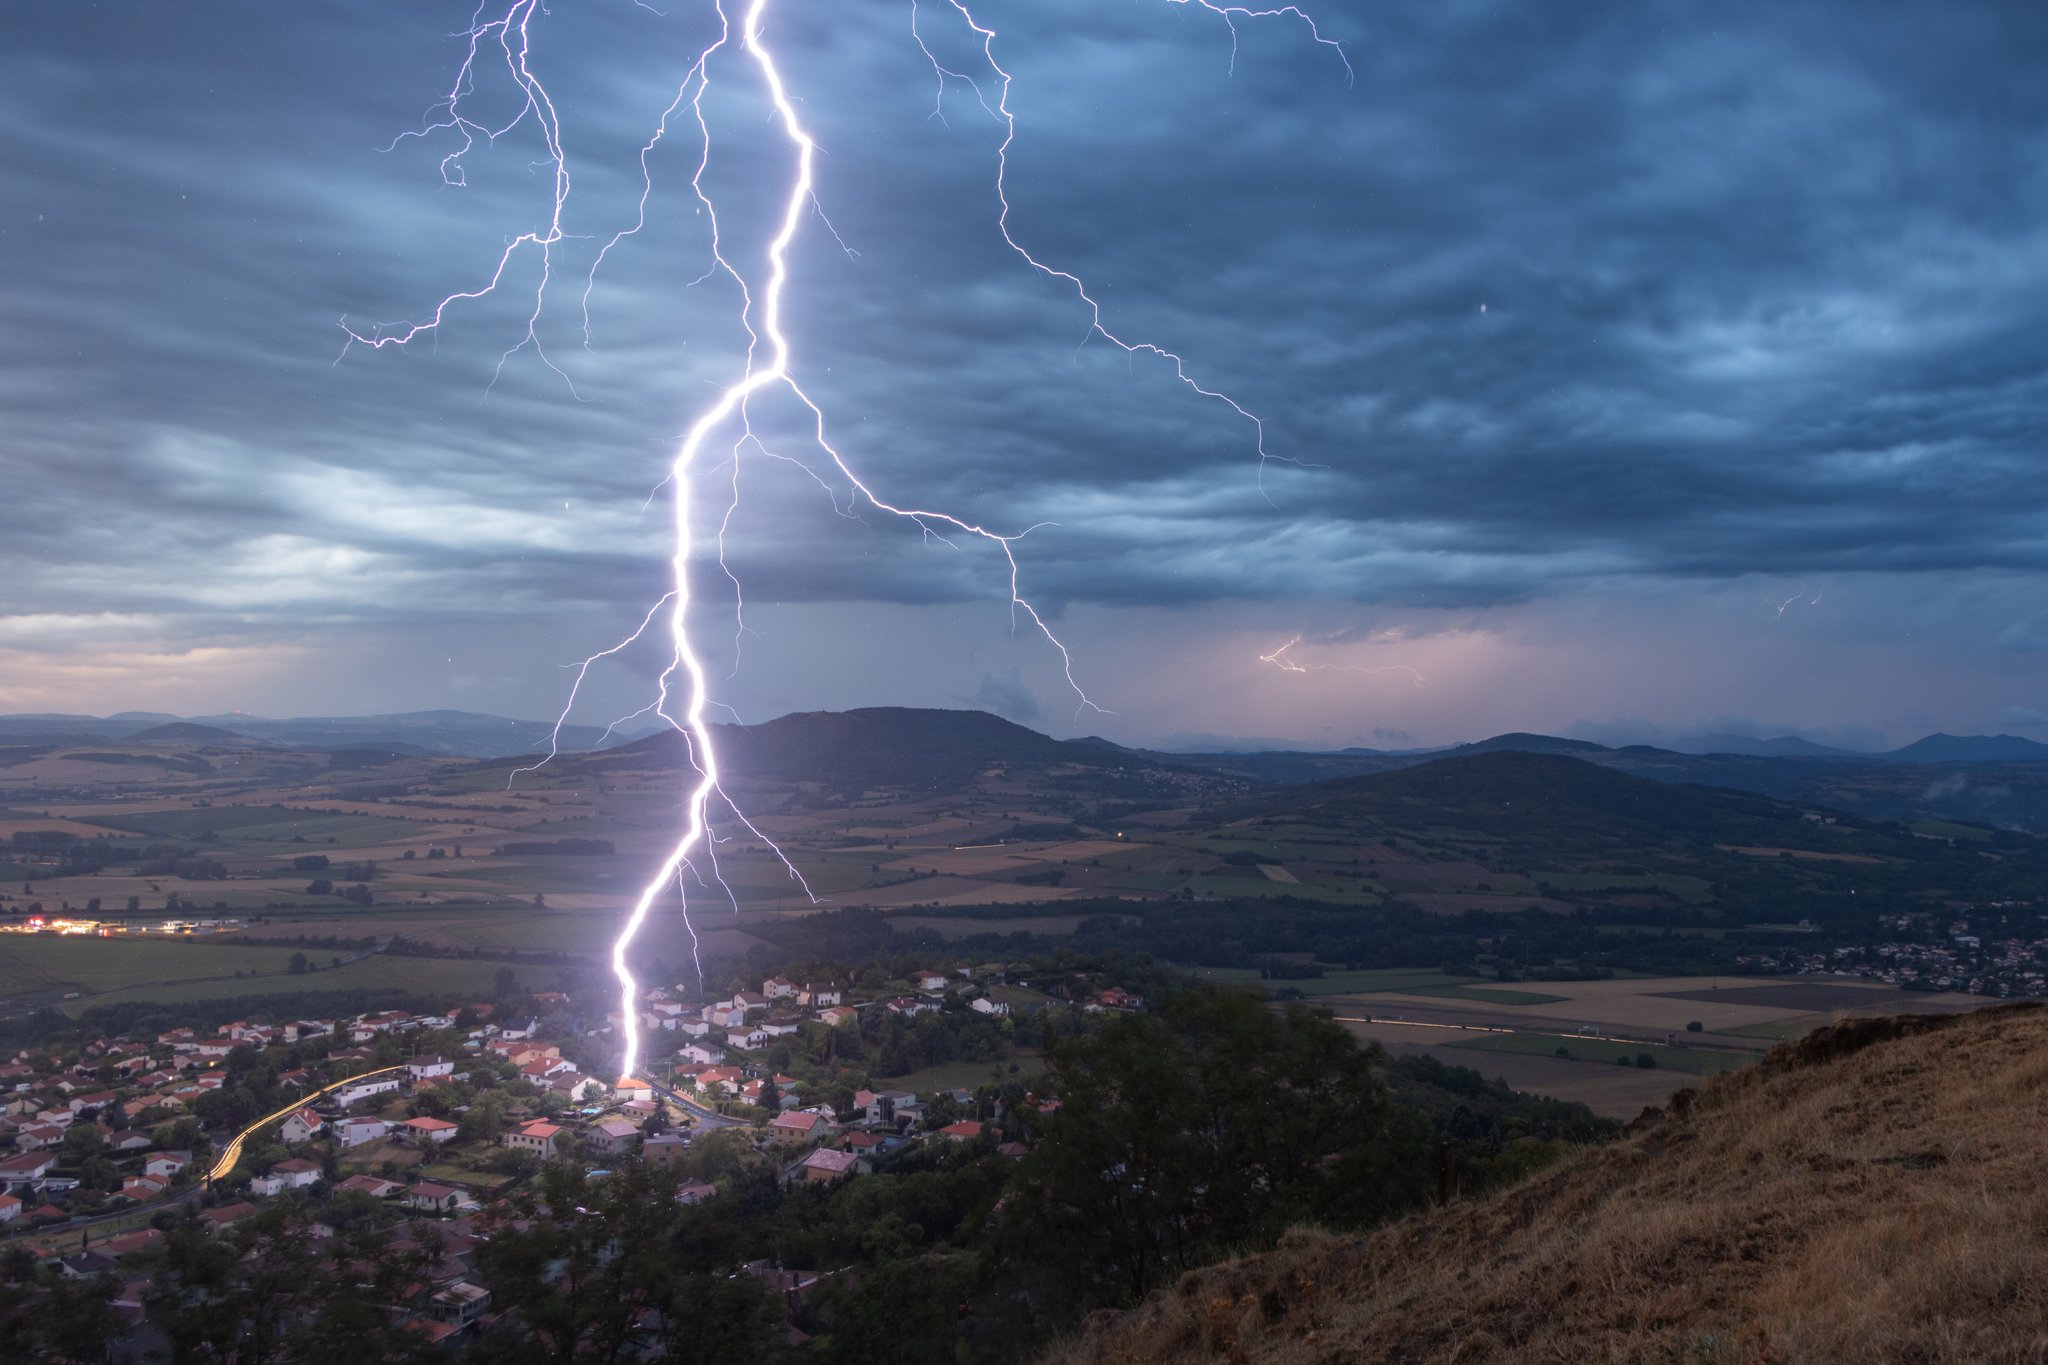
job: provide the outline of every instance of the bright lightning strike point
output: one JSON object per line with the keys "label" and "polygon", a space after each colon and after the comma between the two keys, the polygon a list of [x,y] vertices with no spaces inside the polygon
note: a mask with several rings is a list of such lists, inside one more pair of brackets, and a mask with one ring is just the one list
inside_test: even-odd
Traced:
{"label": "bright lightning strike point", "polygon": [[[770,0],[747,0],[737,26],[740,44],[766,90],[791,165],[779,216],[756,265],[742,270],[726,252],[717,206],[703,183],[715,149],[703,102],[712,82],[712,62],[733,40],[735,27],[722,0],[711,0],[720,31],[695,55],[640,155],[643,188],[632,225],[612,234],[596,254],[583,294],[585,344],[590,339],[589,302],[596,272],[612,249],[644,227],[654,180],[647,160],[686,104],[699,133],[699,156],[689,185],[708,226],[711,264],[699,280],[722,274],[739,288],[739,320],[749,339],[737,373],[694,418],[672,456],[666,481],[672,496],[671,587],[627,637],[579,663],[546,756],[513,774],[529,773],[559,753],[559,734],[593,668],[648,636],[663,614],[672,655],[650,709],[684,737],[696,778],[684,794],[682,829],[637,898],[608,958],[620,991],[621,1077],[631,1077],[641,1064],[640,993],[628,956],[657,903],[673,889],[696,954],[687,883],[718,884],[738,907],[719,873],[710,806],[715,796],[740,824],[780,858],[780,850],[722,793],[720,767],[706,712],[710,705],[707,671],[692,636],[694,525],[702,452],[722,432],[731,434],[732,485],[716,538],[718,565],[739,590],[724,557],[725,537],[739,500],[738,460],[746,449],[796,464],[829,490],[827,482],[803,460],[769,448],[751,426],[749,402],[768,389],[779,390],[808,411],[811,444],[850,489],[850,501],[909,522],[945,545],[979,540],[1004,561],[1013,623],[1024,621],[1053,648],[1080,709],[1100,710],[1079,685],[1071,652],[1023,592],[1016,544],[1036,526],[1006,532],[939,510],[886,500],[858,474],[829,437],[825,413],[797,381],[783,321],[789,252],[807,211],[816,209],[813,169],[816,148],[762,31]],[[364,331],[343,322],[348,347],[396,348],[438,329],[452,307],[496,293],[521,252],[537,252],[540,272],[522,337],[500,357],[499,366],[528,347],[567,384],[569,378],[542,347],[538,327],[565,230],[571,183],[556,106],[530,64],[533,18],[547,12],[539,0],[512,0],[496,18],[486,18],[481,3],[465,34],[469,48],[453,83],[422,128],[399,139],[453,132],[459,145],[440,161],[442,180],[453,188],[465,184],[464,159],[479,143],[491,144],[531,118],[545,145],[552,186],[546,225],[509,238],[484,284],[445,296],[423,322]],[[1037,273],[1068,288],[1087,312],[1089,331],[1128,354],[1161,359],[1192,392],[1226,406],[1253,427],[1262,493],[1265,465],[1273,459],[1302,463],[1267,452],[1265,422],[1228,395],[1194,379],[1182,355],[1148,341],[1124,339],[1107,329],[1101,305],[1079,276],[1038,259],[1012,235],[1007,160],[1018,127],[1009,103],[1012,76],[994,58],[995,31],[979,22],[962,0],[944,0],[972,32],[998,96],[990,103],[973,77],[943,67],[917,30],[917,0],[911,0],[912,34],[937,74],[941,119],[947,80],[966,81],[1003,131],[996,155],[997,228],[1005,243]],[[518,113],[493,127],[465,112],[486,53],[493,48],[522,99]],[[1255,8],[1209,0],[1164,0],[1213,13],[1229,27],[1234,71],[1239,21],[1284,18],[1304,24],[1314,43],[1333,50],[1351,75],[1345,51],[1295,5]],[[1279,657],[1293,642],[1266,659],[1292,672],[1307,669]],[[802,886],[797,869],[783,858],[788,874]]]}

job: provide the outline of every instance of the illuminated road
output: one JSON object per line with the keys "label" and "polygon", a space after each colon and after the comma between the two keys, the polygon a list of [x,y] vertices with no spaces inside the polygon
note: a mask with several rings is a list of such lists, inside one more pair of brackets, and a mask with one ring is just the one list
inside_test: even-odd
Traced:
{"label": "illuminated road", "polygon": [[320,1099],[357,1081],[402,1070],[402,1066],[390,1066],[343,1078],[309,1094],[243,1128],[228,1143],[206,1177],[206,1183],[210,1185],[226,1177],[238,1162],[248,1139],[262,1128],[310,1106]]}

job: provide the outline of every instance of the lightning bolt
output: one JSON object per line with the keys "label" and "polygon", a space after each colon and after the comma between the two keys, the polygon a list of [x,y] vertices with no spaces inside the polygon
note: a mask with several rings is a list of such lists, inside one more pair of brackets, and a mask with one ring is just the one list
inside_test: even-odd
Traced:
{"label": "lightning bolt", "polygon": [[1301,643],[1303,637],[1298,634],[1270,653],[1259,656],[1260,662],[1273,665],[1285,672],[1304,674],[1314,671],[1348,672],[1372,675],[1391,673],[1403,673],[1409,676],[1417,688],[1427,685],[1427,678],[1412,666],[1398,664],[1381,666],[1348,665],[1323,663],[1317,664],[1305,664],[1286,657],[1289,651]]}
{"label": "lightning bolt", "polygon": [[[623,1042],[620,1075],[631,1077],[641,1061],[640,992],[628,961],[632,946],[657,904],[673,892],[696,954],[687,883],[720,886],[736,910],[738,902],[720,874],[711,816],[714,800],[777,856],[800,886],[799,871],[723,792],[719,762],[708,720],[709,678],[691,633],[697,480],[706,450],[723,435],[734,473],[714,546],[745,626],[738,581],[725,562],[725,538],[739,500],[739,462],[744,451],[792,462],[826,488],[837,510],[851,516],[859,505],[904,521],[950,548],[977,541],[1001,557],[1014,627],[1024,622],[1053,649],[1079,709],[1101,710],[1078,683],[1073,654],[1022,590],[1018,543],[1043,524],[1005,531],[941,510],[884,499],[832,441],[825,412],[797,380],[783,323],[789,254],[807,210],[815,209],[815,146],[762,31],[771,0],[746,0],[729,14],[725,0],[711,0],[719,31],[694,57],[640,154],[642,189],[633,223],[611,235],[598,250],[583,291],[584,339],[590,341],[589,301],[597,271],[612,250],[644,227],[654,179],[648,160],[684,109],[697,128],[699,155],[689,186],[709,227],[710,264],[695,283],[722,274],[739,289],[739,320],[748,337],[736,374],[690,422],[667,467],[672,519],[671,586],[628,636],[578,663],[546,755],[511,776],[532,772],[559,754],[559,734],[592,670],[664,625],[671,653],[654,701],[634,714],[656,713],[683,737],[696,776],[683,795],[681,831],[635,901],[608,957],[619,988]],[[453,307],[497,293],[518,256],[538,254],[539,274],[523,335],[501,355],[492,382],[515,354],[528,349],[575,392],[573,384],[540,342],[539,323],[565,230],[572,184],[556,106],[531,66],[533,18],[546,12],[540,0],[515,0],[490,16],[481,0],[464,34],[468,48],[454,80],[417,129],[392,142],[451,133],[457,145],[439,163],[443,183],[465,185],[464,159],[531,120],[544,143],[552,190],[544,223],[509,239],[482,284],[446,295],[423,320],[363,330],[342,319],[344,357],[352,347],[399,348],[436,332]],[[743,269],[726,252],[716,203],[704,183],[715,149],[704,107],[716,58],[734,42],[735,34],[771,101],[791,166],[779,216],[756,265]],[[1013,235],[1006,174],[1018,124],[1009,104],[1012,75],[995,60],[995,30],[981,23],[962,0],[944,2],[973,33],[997,95],[991,103],[973,77],[945,68],[918,31],[918,0],[910,0],[912,34],[938,77],[937,116],[942,119],[947,81],[965,81],[1003,132],[995,157],[996,226],[1005,243],[1039,275],[1069,288],[1089,319],[1084,341],[1098,337],[1129,355],[1160,360],[1197,396],[1226,406],[1252,429],[1262,494],[1268,461],[1301,462],[1267,451],[1265,422],[1232,397],[1195,379],[1182,355],[1150,341],[1121,337],[1105,325],[1102,306],[1078,275],[1040,260]],[[771,448],[751,425],[750,404],[769,389],[786,394],[808,413],[809,441],[846,490],[845,501],[811,462]],[[1331,48],[1352,74],[1342,48],[1295,5],[1262,9],[1203,0],[1163,0],[1213,13],[1229,28],[1234,72],[1239,22],[1282,17],[1304,24],[1315,44]],[[493,125],[468,114],[481,65],[495,61],[522,97],[517,113]]]}

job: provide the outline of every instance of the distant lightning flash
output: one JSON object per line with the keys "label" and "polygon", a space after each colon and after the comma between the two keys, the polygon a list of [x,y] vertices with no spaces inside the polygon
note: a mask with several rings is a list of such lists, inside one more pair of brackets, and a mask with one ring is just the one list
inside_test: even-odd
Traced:
{"label": "distant lightning flash", "polygon": [[1427,678],[1411,666],[1399,664],[1380,666],[1369,666],[1321,663],[1317,664],[1304,664],[1285,656],[1304,638],[1298,634],[1270,653],[1259,656],[1260,662],[1273,665],[1286,672],[1305,673],[1316,671],[1330,671],[1369,674],[1403,673],[1409,676],[1417,688],[1427,685]]}
{"label": "distant lightning flash", "polygon": [[[737,374],[690,423],[670,462],[666,483],[672,494],[671,587],[626,638],[578,664],[546,756],[513,774],[530,772],[558,754],[560,732],[593,668],[646,637],[664,617],[672,651],[650,710],[683,736],[696,777],[684,795],[681,833],[639,895],[609,954],[620,992],[623,1076],[632,1076],[641,1061],[639,990],[627,958],[632,945],[657,903],[673,891],[696,954],[687,883],[718,885],[738,908],[719,871],[711,817],[713,798],[779,858],[776,847],[726,795],[706,709],[711,705],[706,667],[691,637],[696,476],[705,448],[724,432],[735,471],[715,541],[719,566],[739,589],[725,559],[725,537],[739,499],[738,462],[743,450],[793,462],[830,490],[831,485],[805,461],[770,448],[751,425],[750,403],[769,389],[780,390],[808,412],[809,440],[849,491],[842,514],[859,504],[914,524],[928,537],[957,548],[956,539],[982,542],[1003,559],[1013,623],[1021,616],[1052,647],[1080,708],[1100,710],[1078,683],[1072,654],[1022,590],[1017,544],[1037,526],[1004,532],[944,511],[885,500],[856,471],[828,436],[826,414],[796,379],[783,323],[789,252],[807,211],[816,209],[813,168],[816,148],[762,31],[771,0],[746,0],[736,26],[723,0],[711,0],[719,31],[695,56],[640,154],[643,188],[634,222],[609,237],[597,252],[583,295],[585,341],[588,345],[590,284],[609,252],[645,226],[653,181],[647,160],[684,108],[697,128],[700,149],[690,187],[709,228],[710,265],[699,280],[722,274],[736,286],[747,343]],[[419,129],[400,138],[452,134],[458,144],[439,164],[445,185],[465,185],[464,157],[531,119],[543,141],[553,185],[545,224],[509,239],[484,284],[445,296],[423,321],[364,331],[342,322],[349,347],[401,347],[438,329],[453,307],[497,293],[521,253],[538,253],[539,277],[522,337],[500,356],[498,369],[524,348],[568,382],[540,341],[539,321],[566,232],[571,183],[556,106],[531,66],[533,19],[547,11],[540,0],[516,0],[490,18],[482,0],[463,36],[469,45],[455,79]],[[715,142],[703,108],[716,60],[733,42],[735,33],[769,97],[791,165],[781,212],[756,264],[743,270],[726,252],[717,205],[704,185]],[[1226,406],[1253,428],[1262,485],[1267,461],[1289,458],[1268,453],[1264,421],[1226,394],[1196,380],[1181,355],[1151,342],[1121,338],[1105,325],[1102,307],[1079,276],[1041,261],[1012,235],[1007,160],[1018,127],[1009,103],[1012,76],[994,58],[995,31],[979,21],[962,0],[943,0],[973,33],[997,97],[989,102],[973,78],[943,66],[918,31],[918,0],[910,0],[913,36],[938,75],[940,117],[948,80],[965,81],[1003,132],[996,154],[997,228],[1005,243],[1037,272],[1069,289],[1088,314],[1088,337],[1100,337],[1130,355],[1160,359],[1194,393]],[[1206,0],[1163,0],[1211,12],[1229,27],[1234,70],[1239,21],[1284,17],[1305,25],[1315,44],[1331,48],[1351,73],[1342,47],[1293,4],[1261,9]],[[482,63],[498,61],[524,100],[510,119],[488,124],[467,112]],[[1304,666],[1279,659],[1287,646],[1266,660],[1297,672]],[[798,871],[784,856],[783,867],[802,886]]]}

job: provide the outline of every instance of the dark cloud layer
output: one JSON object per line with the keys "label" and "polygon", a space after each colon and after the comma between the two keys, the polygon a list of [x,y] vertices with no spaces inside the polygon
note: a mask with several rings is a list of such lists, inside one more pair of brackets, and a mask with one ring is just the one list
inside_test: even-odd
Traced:
{"label": "dark cloud layer", "polygon": [[[2046,633],[2025,595],[2048,561],[2040,456],[2048,390],[2048,91],[2038,77],[2048,18],[2014,5],[1395,3],[1319,14],[1355,73],[1289,21],[1224,23],[1193,5],[1016,0],[979,7],[1014,78],[1010,224],[1031,251],[1090,280],[1117,332],[1177,348],[1192,375],[1265,419],[1265,465],[1250,422],[1179,383],[1166,365],[1093,339],[1069,286],[1034,274],[995,234],[996,85],[949,5],[773,3],[769,30],[820,143],[818,208],[795,252],[797,364],[844,450],[883,494],[1017,531],[1026,587],[1049,611],[1173,609],[1217,625],[1262,602],[1277,643],[1304,623],[1363,640],[1387,614],[1410,613],[1409,632],[1509,630],[1500,614],[1590,593],[1870,583],[1944,613],[1918,628],[1967,635],[1966,651],[2037,652]],[[498,296],[454,309],[438,335],[402,351],[343,350],[339,321],[398,323],[487,275],[504,240],[544,221],[548,191],[530,120],[463,161],[465,188],[442,185],[448,135],[403,140],[454,75],[466,6],[169,6],[110,0],[0,12],[0,177],[0,443],[11,516],[0,550],[0,644],[25,661],[359,637],[429,642],[453,622],[551,630],[572,619],[630,620],[661,589],[667,452],[744,343],[687,184],[696,149],[682,126],[654,149],[646,228],[614,251],[582,300],[596,250],[637,215],[641,145],[715,18],[708,4],[562,3],[535,24],[535,63],[555,94],[576,189],[535,345],[522,346],[539,260],[522,252]],[[946,547],[750,452],[727,561],[760,603],[1000,603],[1007,566],[984,546]],[[757,86],[737,59],[716,69],[711,111],[728,246],[766,220],[784,163]],[[945,687],[1017,716],[1036,715],[1048,679],[976,663]],[[818,463],[789,404],[760,405],[773,449]],[[1808,724],[1898,723],[1895,697]],[[941,80],[911,36],[912,12],[938,60],[981,81]],[[509,117],[508,87],[489,78],[476,97]],[[1194,706],[1159,725],[1226,728]],[[2039,690],[1998,699],[2031,715]]]}

